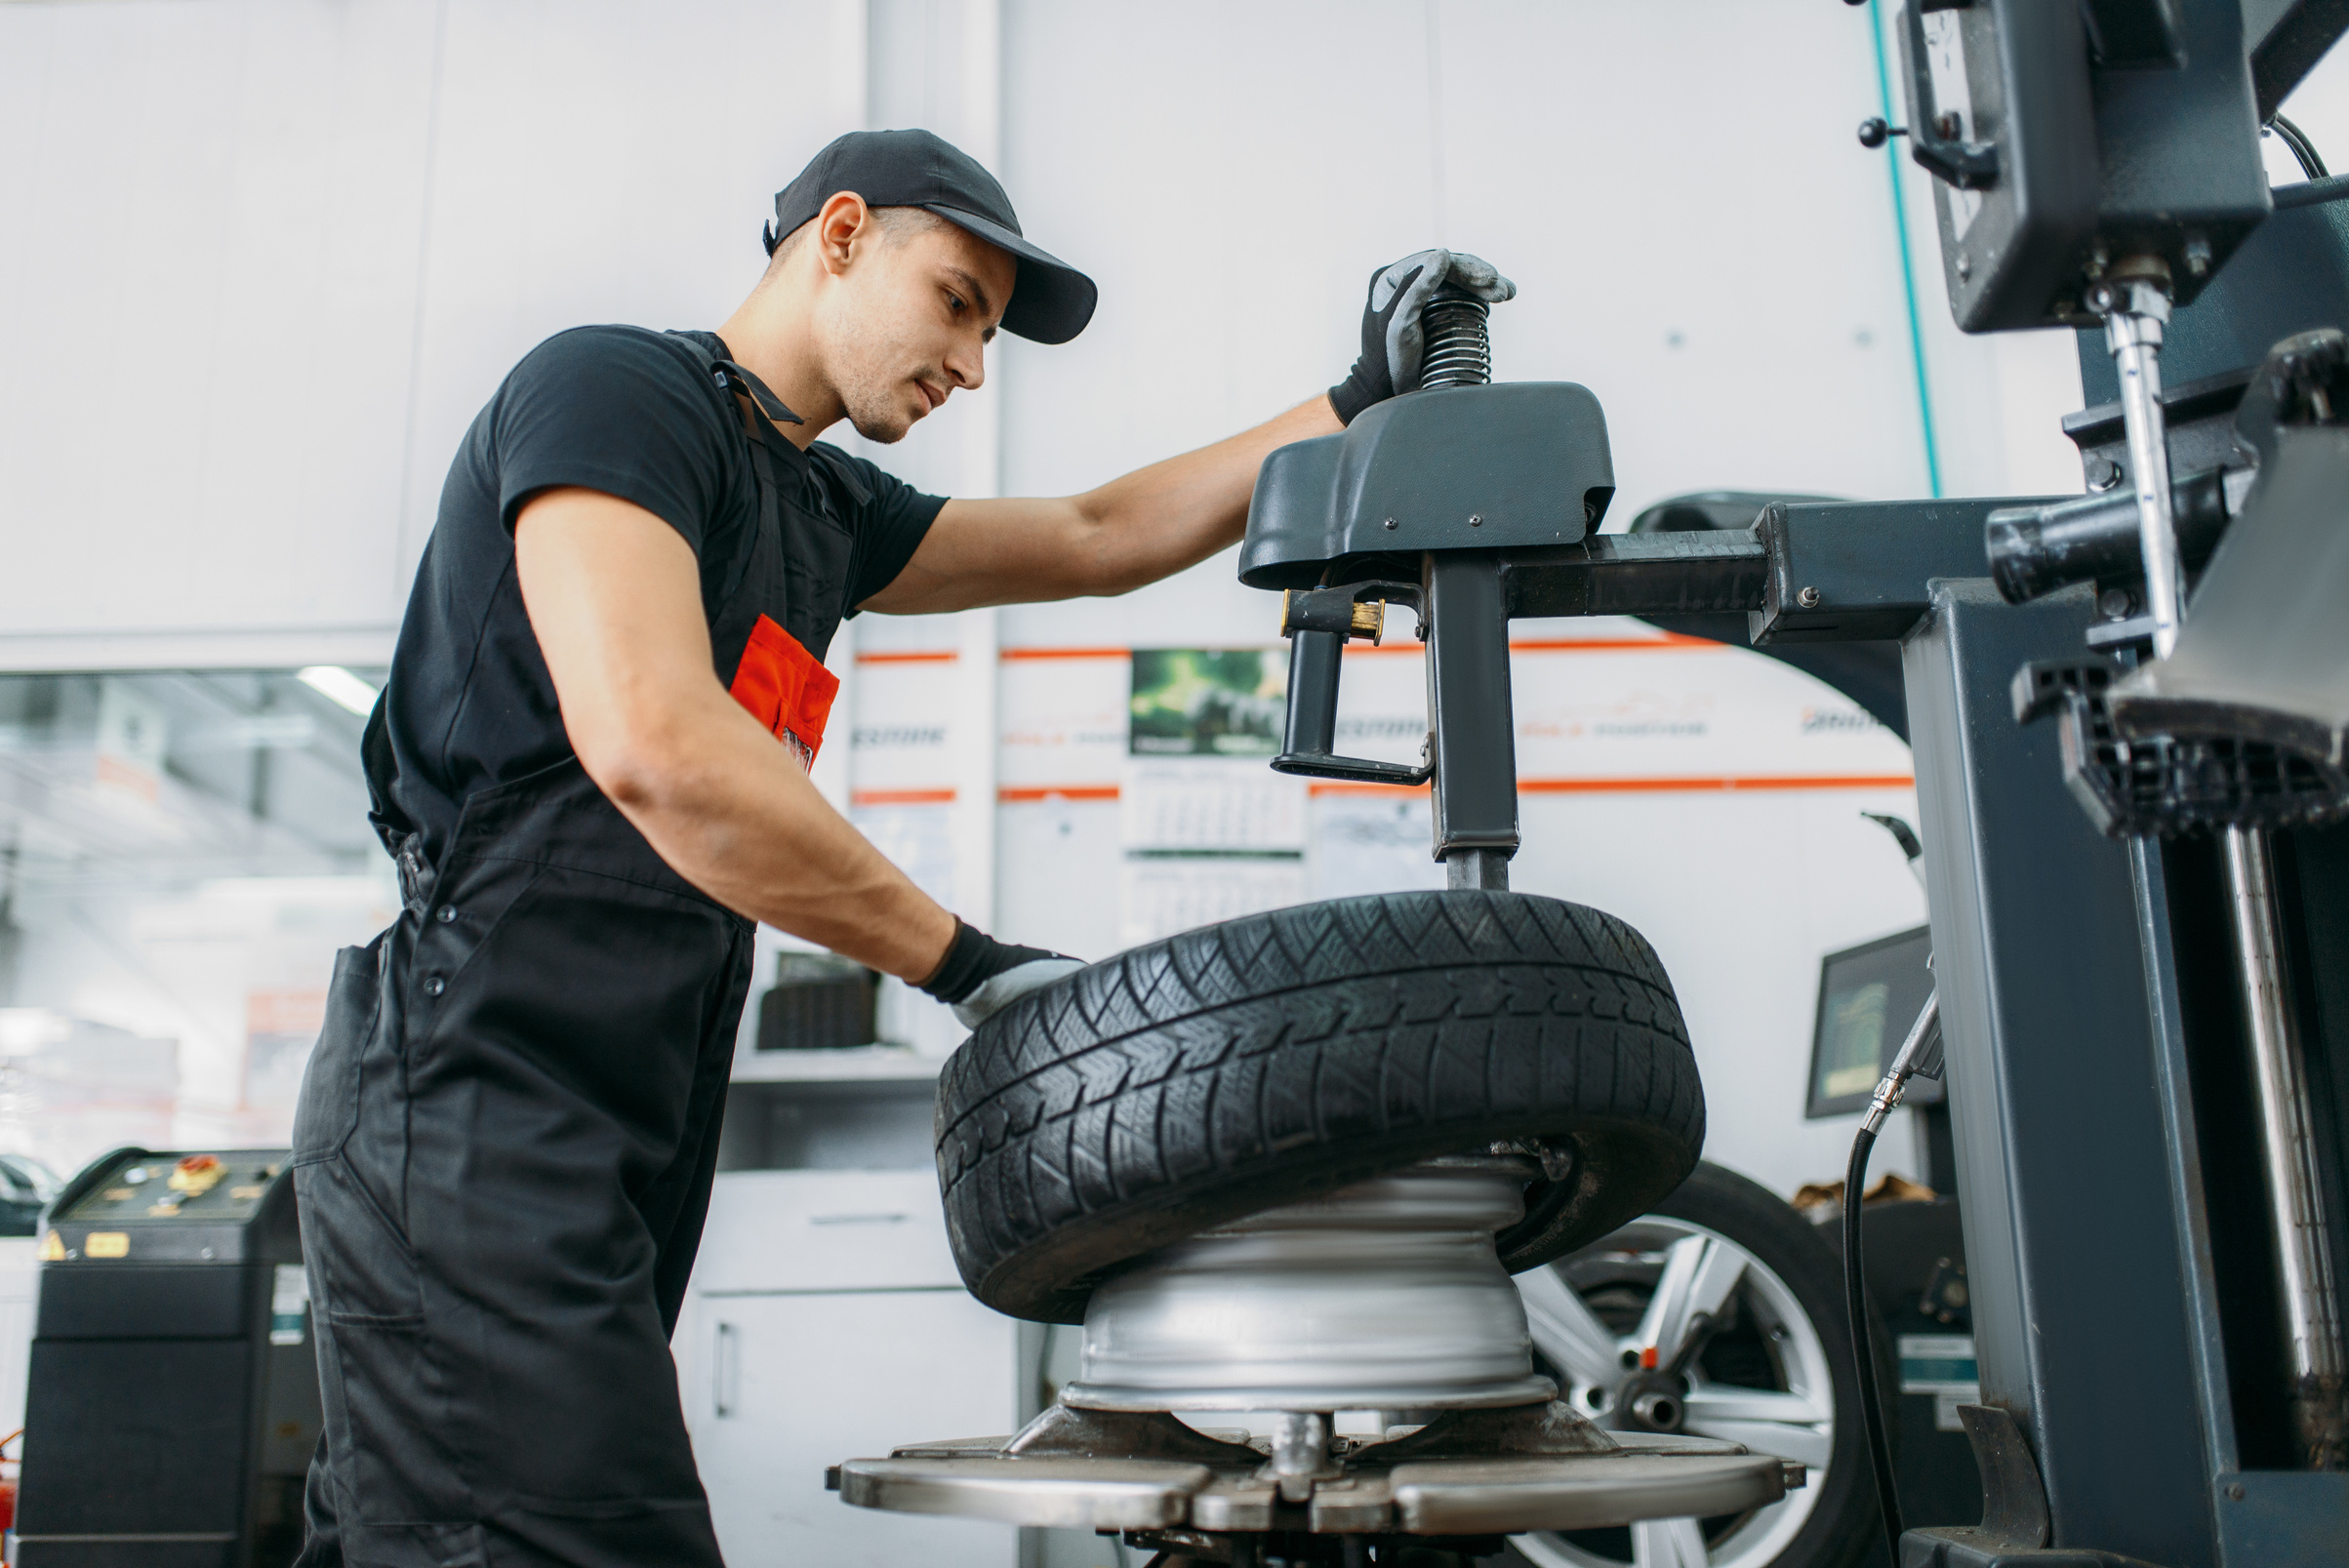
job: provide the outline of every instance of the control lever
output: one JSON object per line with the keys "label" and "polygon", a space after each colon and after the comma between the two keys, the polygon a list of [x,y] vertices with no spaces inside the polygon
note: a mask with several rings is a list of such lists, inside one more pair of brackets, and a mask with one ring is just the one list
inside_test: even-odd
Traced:
{"label": "control lever", "polygon": [[1343,648],[1347,641],[1364,637],[1376,646],[1383,633],[1386,603],[1404,602],[1418,615],[1421,601],[1418,583],[1377,581],[1345,585],[1284,591],[1281,631],[1291,644],[1283,751],[1271,762],[1275,770],[1289,774],[1411,786],[1428,782],[1434,770],[1431,759],[1417,767],[1337,755],[1333,751]]}
{"label": "control lever", "polygon": [[[1895,128],[1877,116],[1862,121],[1858,129],[1859,145],[1870,150],[1883,146],[1890,137],[1911,137],[1913,157],[1919,165],[1958,189],[1986,189],[1996,185],[2001,162],[1997,145],[1966,141],[1963,116],[1954,111],[1926,114],[1933,99],[1930,62],[1923,17],[1924,11],[1962,8],[1947,3],[1934,4],[1927,0],[1912,0],[1906,8],[1907,37],[1904,51],[1911,75],[1911,104],[1917,128]],[[1847,5],[1863,5],[1867,0],[1846,0]]]}

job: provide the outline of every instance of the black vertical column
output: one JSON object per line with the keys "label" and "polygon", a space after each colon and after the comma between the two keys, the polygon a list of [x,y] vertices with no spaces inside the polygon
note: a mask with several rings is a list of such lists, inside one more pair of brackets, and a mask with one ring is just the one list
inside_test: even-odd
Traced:
{"label": "black vertical column", "polygon": [[[2055,725],[2014,722],[2013,674],[2028,660],[2077,657],[2094,611],[2085,589],[2009,607],[1985,579],[1934,582],[1930,613],[1904,641],[1903,657],[1973,1324],[1983,1401],[2011,1413],[2035,1453],[2058,1548],[2091,1548],[2178,1568],[2217,1568],[2215,1484],[2205,1441],[2181,1261],[2197,1251],[2182,1243],[2171,1199],[2173,1148],[2162,1109],[2128,852],[2094,829],[2064,784]],[[2128,1194],[2125,1201],[2083,1201],[2089,1192]]]}
{"label": "black vertical column", "polygon": [[1507,864],[1519,843],[1507,619],[1497,551],[1432,551],[1423,557],[1424,593],[1429,612],[1428,697],[1434,743],[1434,844],[1436,857],[1449,865],[1451,886],[1506,887]]}

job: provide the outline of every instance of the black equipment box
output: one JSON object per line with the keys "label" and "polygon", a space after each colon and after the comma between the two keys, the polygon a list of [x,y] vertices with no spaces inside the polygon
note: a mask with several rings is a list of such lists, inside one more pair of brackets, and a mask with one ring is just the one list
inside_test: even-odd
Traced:
{"label": "black equipment box", "polygon": [[1914,159],[1932,174],[1952,316],[1967,333],[2092,323],[2083,289],[2112,261],[2135,253],[2166,261],[2176,304],[2187,305],[2272,208],[2258,139],[2260,120],[2241,7],[2221,1],[2063,5],[2026,0],[1913,0],[1903,9],[1901,45]]}
{"label": "black equipment box", "polygon": [[289,1154],[284,1149],[160,1152],[126,1147],[99,1158],[68,1184],[50,1210],[41,1247],[35,1328],[30,1356],[21,1490],[7,1561],[16,1568],[280,1568],[298,1553],[303,1531],[302,1487],[322,1418]]}
{"label": "black equipment box", "polygon": [[875,1040],[878,974],[856,962],[830,954],[785,953],[779,956],[775,984],[759,1001],[756,1050],[843,1048],[869,1045]]}

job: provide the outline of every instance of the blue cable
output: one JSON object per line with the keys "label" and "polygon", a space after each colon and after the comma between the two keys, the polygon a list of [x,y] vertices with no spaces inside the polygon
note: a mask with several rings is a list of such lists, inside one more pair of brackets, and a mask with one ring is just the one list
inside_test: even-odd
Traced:
{"label": "blue cable", "polygon": [[[1943,496],[1911,249],[1901,192],[1899,159],[1895,143],[1888,140],[1884,148],[1891,194],[1893,224],[1898,243],[1911,346],[1930,495],[1936,499]],[[1880,111],[1886,125],[1895,124],[1879,0],[1871,0],[1868,6],[1880,98]]]}

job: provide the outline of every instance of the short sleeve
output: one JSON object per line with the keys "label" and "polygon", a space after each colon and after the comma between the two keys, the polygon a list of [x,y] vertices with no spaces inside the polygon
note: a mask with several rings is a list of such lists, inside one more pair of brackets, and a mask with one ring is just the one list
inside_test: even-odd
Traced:
{"label": "short sleeve", "polygon": [[658,334],[634,327],[599,326],[569,330],[543,342],[516,367],[497,396],[491,429],[496,454],[501,523],[510,534],[520,505],[535,492],[553,486],[577,486],[605,492],[642,507],[669,523],[700,555],[710,520],[721,507],[727,476],[723,411],[690,357]]}
{"label": "short sleeve", "polygon": [[846,614],[854,616],[865,601],[894,583],[922,542],[949,498],[922,493],[866,461],[833,451],[837,462],[855,473],[870,498],[857,506]]}

